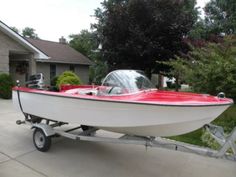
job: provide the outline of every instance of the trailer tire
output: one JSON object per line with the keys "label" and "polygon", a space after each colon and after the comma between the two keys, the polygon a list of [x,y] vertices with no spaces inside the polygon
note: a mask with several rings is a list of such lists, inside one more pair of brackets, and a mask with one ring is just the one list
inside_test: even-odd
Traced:
{"label": "trailer tire", "polygon": [[40,152],[45,152],[49,150],[51,146],[51,138],[50,136],[46,136],[42,129],[38,128],[35,128],[33,135],[33,142],[37,150],[42,151]]}

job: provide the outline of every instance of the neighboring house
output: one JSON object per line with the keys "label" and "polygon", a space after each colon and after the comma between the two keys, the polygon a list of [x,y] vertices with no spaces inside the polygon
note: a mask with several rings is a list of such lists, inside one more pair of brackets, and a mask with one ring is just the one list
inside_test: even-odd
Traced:
{"label": "neighboring house", "polygon": [[0,73],[10,73],[14,80],[20,80],[21,83],[24,84],[30,74],[31,75],[37,73],[43,73],[45,78],[45,83],[49,85],[52,78],[62,73],[63,71],[68,70],[74,71],[81,78],[82,82],[86,84],[89,78],[89,67],[92,63],[89,59],[66,44],[65,38],[61,38],[59,42],[54,42],[37,39],[26,39],[21,36],[5,24],[0,21]]}
{"label": "neighboring house", "polygon": [[43,73],[45,78],[45,82],[49,85],[51,79],[60,74],[66,70],[70,70],[74,72],[79,76],[83,83],[88,83],[89,79],[89,67],[92,63],[89,59],[74,49],[69,46],[66,42],[66,40],[62,37],[59,42],[54,42],[37,39],[31,39],[27,38],[27,42],[28,41],[48,56],[51,57],[47,60],[42,59],[38,59],[36,60],[37,66],[37,73]]}

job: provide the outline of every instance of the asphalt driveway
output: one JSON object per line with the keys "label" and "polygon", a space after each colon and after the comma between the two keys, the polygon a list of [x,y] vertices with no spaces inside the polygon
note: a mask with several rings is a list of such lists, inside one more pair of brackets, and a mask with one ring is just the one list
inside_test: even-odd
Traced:
{"label": "asphalt driveway", "polygon": [[14,110],[12,106],[11,100],[0,100],[0,177],[60,177],[158,177],[198,177],[202,176],[213,177],[236,177],[236,163],[225,160],[214,159],[186,153],[156,148],[149,148],[146,150],[144,146],[112,144],[88,142],[79,142],[63,138],[59,138],[52,141],[52,147],[49,152],[43,153],[36,150],[33,145],[32,138],[32,130],[28,127],[23,125],[19,126],[15,124],[16,120],[23,119],[22,114]]}

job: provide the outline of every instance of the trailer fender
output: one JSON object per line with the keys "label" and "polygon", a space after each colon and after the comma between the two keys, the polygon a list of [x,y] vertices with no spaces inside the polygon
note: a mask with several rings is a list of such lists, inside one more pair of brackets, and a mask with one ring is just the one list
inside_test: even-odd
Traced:
{"label": "trailer fender", "polygon": [[48,138],[49,135],[50,136],[52,136],[56,134],[52,127],[49,125],[41,123],[36,123],[38,124],[33,124],[31,128],[31,129],[38,128],[42,130]]}

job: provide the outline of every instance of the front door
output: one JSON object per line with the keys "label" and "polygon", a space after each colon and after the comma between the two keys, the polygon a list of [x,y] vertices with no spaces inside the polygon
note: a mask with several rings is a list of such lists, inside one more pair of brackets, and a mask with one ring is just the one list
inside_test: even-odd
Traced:
{"label": "front door", "polygon": [[29,68],[29,64],[30,54],[21,52],[17,52],[15,51],[13,52],[9,52],[9,72],[13,79],[13,81],[19,80],[21,85],[25,85],[27,78],[28,80]]}

